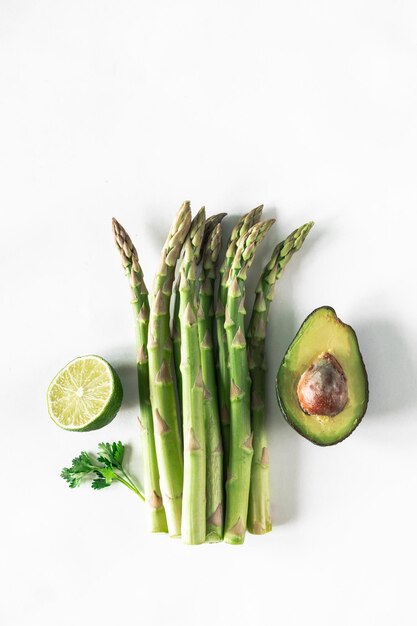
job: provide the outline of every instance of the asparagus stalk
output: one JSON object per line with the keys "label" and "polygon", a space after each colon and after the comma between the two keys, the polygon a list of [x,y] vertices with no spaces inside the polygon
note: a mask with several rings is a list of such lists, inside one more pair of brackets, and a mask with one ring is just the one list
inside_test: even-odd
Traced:
{"label": "asparagus stalk", "polygon": [[182,386],[181,363],[181,340],[180,317],[180,294],[179,290],[180,282],[180,275],[179,273],[174,283],[173,290],[173,297],[174,301],[172,323],[172,335],[173,351],[176,383],[178,398],[178,402],[180,413],[182,412]]}
{"label": "asparagus stalk", "polygon": [[211,542],[221,541],[223,537],[223,455],[218,403],[214,349],[213,345],[214,291],[214,286],[216,275],[216,268],[221,246],[221,226],[219,222],[203,244],[202,273],[200,279],[198,321],[204,388],[204,409],[206,433],[206,541]]}
{"label": "asparagus stalk", "polygon": [[184,244],[184,252],[180,270],[180,284],[179,288],[180,300],[181,362],[183,432],[184,444],[184,475],[182,521],[182,538],[185,543],[200,544],[206,540],[206,509],[205,505],[206,475],[205,427],[204,418],[204,386],[202,373],[197,314],[196,284],[197,262],[204,233],[205,219],[205,211],[203,207],[191,223],[191,228]]}
{"label": "asparagus stalk", "polygon": [[312,227],[314,222],[309,222],[294,231],[282,242],[277,245],[273,252],[270,260],[265,267],[257,285],[254,306],[248,329],[248,360],[252,384],[251,391],[251,399],[253,442],[254,453],[251,470],[251,478],[248,517],[248,531],[254,534],[263,534],[272,530],[270,510],[269,472],[269,460],[265,422],[265,378],[266,374],[265,357],[265,340],[269,309],[274,296],[275,284],[294,253],[299,250]]}
{"label": "asparagus stalk", "polygon": [[137,372],[139,395],[139,403],[140,415],[138,419],[141,429],[142,449],[144,468],[144,497],[147,507],[149,531],[154,532],[167,532],[167,522],[161,495],[159,480],[159,473],[156,455],[153,426],[152,409],[150,399],[148,358],[147,347],[149,312],[149,305],[148,292],[144,281],[143,272],[139,263],[137,252],[128,234],[115,218],[112,223],[115,242],[120,254],[124,270],[130,284],[132,298],[131,302],[135,321]]}
{"label": "asparagus stalk", "polygon": [[244,323],[245,319],[245,284],[248,270],[253,261],[256,250],[275,220],[269,220],[255,225],[238,240],[235,256],[230,269],[225,316],[225,325],[230,363],[230,388],[231,410],[230,414],[231,428],[229,465],[226,486],[226,506],[225,541],[234,544],[243,544],[246,529],[250,482],[251,464],[253,453],[250,408],[250,383]]}
{"label": "asparagus stalk", "polygon": [[153,286],[153,301],[150,313],[148,343],[150,386],[156,448],[163,502],[165,507],[169,534],[177,537],[181,532],[181,520],[183,469],[182,447],[180,435],[172,368],[172,345],[169,320],[170,303],[176,264],[183,244],[190,227],[191,215],[189,202],[185,202],[179,210],[172,225],[162,252],[160,263]]}
{"label": "asparagus stalk", "polygon": [[[181,370],[181,339],[180,316],[180,295],[179,291],[180,281],[180,273],[178,276],[174,284],[173,291],[174,303],[172,325],[172,336],[174,355],[174,360],[178,392],[179,406],[182,407],[182,393]],[[227,213],[221,213],[208,217],[205,224],[204,234],[197,264],[201,261],[202,250],[204,250],[208,239],[211,233],[216,226],[224,217]]]}
{"label": "asparagus stalk", "polygon": [[222,433],[224,460],[224,468],[227,470],[229,455],[230,429],[230,384],[229,359],[225,326],[225,310],[227,301],[228,285],[230,270],[236,251],[238,241],[253,225],[259,221],[263,209],[263,205],[257,207],[242,217],[233,229],[228,243],[225,258],[220,268],[220,277],[215,317],[216,321],[218,385],[219,396],[220,416]]}

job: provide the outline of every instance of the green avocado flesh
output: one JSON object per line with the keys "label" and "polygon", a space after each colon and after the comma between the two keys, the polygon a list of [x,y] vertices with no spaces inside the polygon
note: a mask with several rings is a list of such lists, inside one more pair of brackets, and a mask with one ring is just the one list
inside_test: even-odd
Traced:
{"label": "green avocado flesh", "polygon": [[[368,382],[367,375],[355,332],[352,328],[341,321],[331,307],[324,306],[315,310],[307,317],[287,351],[277,374],[277,398],[284,416],[290,425],[303,436],[316,444],[324,446],[336,444],[349,436],[360,422],[366,411],[368,400]],[[343,408],[335,415],[308,414],[301,407],[297,390],[298,385],[304,373],[316,363],[322,363],[323,354],[331,355],[342,368],[347,383],[347,401],[344,397]]]}

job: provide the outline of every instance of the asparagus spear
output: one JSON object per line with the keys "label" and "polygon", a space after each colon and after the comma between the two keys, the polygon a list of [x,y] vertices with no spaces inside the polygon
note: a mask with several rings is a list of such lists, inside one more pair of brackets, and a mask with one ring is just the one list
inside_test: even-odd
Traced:
{"label": "asparagus spear", "polygon": [[205,223],[204,234],[199,256],[197,263],[199,264],[202,260],[210,238],[211,238],[213,232],[227,214],[228,213],[223,212],[214,215],[207,218]]}
{"label": "asparagus spear", "polygon": [[275,220],[269,220],[255,225],[239,239],[234,259],[230,268],[225,316],[225,325],[230,363],[230,388],[231,410],[230,414],[231,428],[229,465],[226,486],[226,507],[225,542],[237,544],[243,543],[246,529],[250,482],[251,463],[253,454],[250,409],[250,378],[247,355],[244,323],[245,317],[245,284],[248,270],[253,261],[256,250]]}
{"label": "asparagus spear", "polygon": [[260,205],[242,217],[233,229],[228,243],[225,258],[220,268],[220,277],[215,318],[216,316],[216,328],[218,359],[217,365],[218,371],[218,383],[220,414],[222,434],[224,458],[224,467],[227,471],[229,453],[230,429],[230,384],[229,359],[225,327],[225,309],[227,301],[227,288],[231,266],[236,252],[238,241],[253,225],[259,221],[264,205]]}
{"label": "asparagus spear", "polygon": [[221,541],[223,537],[223,456],[219,414],[214,351],[213,343],[214,291],[214,286],[216,275],[216,266],[221,246],[221,226],[219,222],[203,244],[202,273],[200,279],[198,321],[204,388],[204,409],[206,432],[206,541],[211,542]]}
{"label": "asparagus spear", "polygon": [[265,421],[265,407],[264,403],[265,391],[265,340],[269,309],[274,296],[275,284],[280,277],[285,267],[295,252],[300,249],[306,237],[313,226],[313,222],[309,222],[294,231],[282,242],[277,245],[273,252],[270,260],[265,267],[256,288],[256,295],[251,318],[248,329],[248,354],[249,368],[252,382],[251,393],[252,424],[254,453],[251,470],[251,479],[248,518],[248,530],[254,534],[263,534],[269,532],[272,528],[270,511],[269,474],[269,462]]}
{"label": "asparagus spear", "polygon": [[155,278],[153,290],[153,301],[150,314],[148,343],[150,386],[156,447],[163,501],[165,508],[170,536],[178,536],[181,532],[181,518],[183,469],[182,446],[180,437],[172,367],[172,344],[169,325],[169,309],[176,264],[184,241],[190,228],[191,214],[189,202],[185,202],[179,210],[172,225],[162,252],[159,268]]}
{"label": "asparagus spear", "polygon": [[206,471],[205,431],[203,398],[204,388],[202,373],[197,314],[196,284],[197,262],[204,233],[205,219],[205,211],[203,207],[193,220],[187,237],[184,244],[184,252],[180,270],[180,284],[179,288],[180,300],[181,361],[183,434],[184,442],[184,475],[182,521],[182,538],[185,543],[198,544],[205,542],[206,532],[206,511],[205,507]]}
{"label": "asparagus spear", "polygon": [[176,385],[178,397],[178,402],[180,413],[182,412],[182,387],[181,364],[181,341],[180,318],[180,295],[179,291],[180,281],[180,275],[179,273],[174,283],[173,290],[173,295],[174,301],[172,323],[172,338]]}
{"label": "asparagus spear", "polygon": [[[174,304],[172,326],[172,335],[174,354],[174,360],[178,392],[179,406],[182,407],[182,394],[181,371],[181,344],[180,313],[180,295],[179,293],[180,277],[179,273],[173,288]],[[226,213],[221,213],[208,217],[205,223],[204,234],[199,256],[197,260],[197,265],[201,260],[202,250],[204,250],[208,239],[211,233],[218,223],[225,217]]]}
{"label": "asparagus spear", "polygon": [[144,281],[143,272],[139,263],[137,252],[129,236],[122,226],[113,218],[112,222],[114,238],[121,257],[123,267],[130,284],[132,298],[131,302],[133,310],[135,322],[138,385],[139,389],[139,406],[140,410],[139,423],[141,428],[143,461],[144,465],[144,496],[147,506],[149,531],[154,532],[167,532],[167,525],[165,512],[162,501],[159,480],[159,473],[156,455],[153,426],[152,410],[150,399],[147,342],[149,314],[149,307],[148,292]]}

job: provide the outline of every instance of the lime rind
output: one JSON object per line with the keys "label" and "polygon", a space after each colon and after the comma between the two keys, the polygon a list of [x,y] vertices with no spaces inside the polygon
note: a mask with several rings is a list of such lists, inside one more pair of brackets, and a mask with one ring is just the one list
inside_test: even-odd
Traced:
{"label": "lime rind", "polygon": [[48,408],[50,416],[57,425],[66,430],[75,431],[86,431],[99,429],[111,422],[116,415],[120,407],[123,395],[122,385],[117,374],[110,364],[102,358],[95,355],[78,357],[66,365],[54,378],[49,386],[47,394]]}

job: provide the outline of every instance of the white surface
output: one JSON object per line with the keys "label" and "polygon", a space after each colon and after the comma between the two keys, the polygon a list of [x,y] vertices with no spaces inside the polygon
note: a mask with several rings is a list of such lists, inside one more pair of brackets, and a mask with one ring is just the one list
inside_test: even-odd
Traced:
{"label": "white surface", "polygon": [[[414,1],[174,2],[44,1],[30,2],[3,0],[0,6],[1,128],[0,159],[0,195],[2,443],[1,583],[0,622],[3,626],[72,626],[79,623],[169,625],[256,624],[371,626],[416,625],[415,586],[417,469],[415,391],[416,371],[415,220],[417,199],[417,9]],[[122,487],[94,494],[88,487],[70,492],[58,473],[82,449],[93,450],[99,441],[119,438],[134,446],[131,470],[140,475],[135,401],[133,332],[128,291],[111,237],[110,219],[114,214],[136,239],[149,284],[164,236],[175,211],[185,197],[213,212],[227,210],[234,217],[262,202],[278,222],[260,254],[265,261],[274,242],[309,218],[317,222],[304,249],[291,263],[280,284],[270,323],[268,416],[270,425],[274,530],[264,538],[249,537],[242,548],[219,545],[191,548],[163,537],[145,535],[141,503]],[[273,380],[282,355],[304,317],[315,307],[328,303],[357,330],[370,379],[371,397],[368,416],[350,439],[334,448],[320,449],[302,439],[281,419],[274,397]],[[62,432],[47,418],[45,389],[56,371],[75,355],[99,353],[119,367],[127,395],[119,417],[104,431],[82,435]]]}

